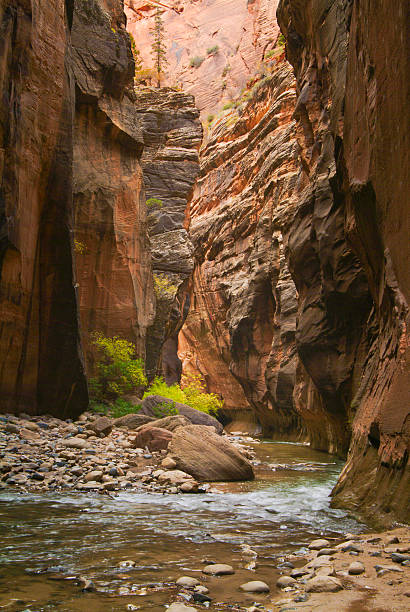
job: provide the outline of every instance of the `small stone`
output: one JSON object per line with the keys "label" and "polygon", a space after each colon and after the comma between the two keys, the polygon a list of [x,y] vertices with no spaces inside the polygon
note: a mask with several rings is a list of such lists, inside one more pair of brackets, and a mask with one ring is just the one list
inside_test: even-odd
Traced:
{"label": "small stone", "polygon": [[188,576],[183,576],[178,579],[177,578],[176,584],[180,586],[189,587],[187,588],[192,588],[200,584],[199,580],[195,578]]}
{"label": "small stone", "polygon": [[327,556],[335,554],[337,552],[335,548],[324,548],[320,550],[319,551],[317,555],[318,557],[321,556],[325,555]]}
{"label": "small stone", "polygon": [[198,483],[194,480],[190,480],[186,482],[184,482],[181,486],[180,484],[179,490],[183,493],[194,493],[198,492]]}
{"label": "small stone", "polygon": [[289,576],[282,576],[277,580],[276,585],[277,587],[282,589],[293,586],[296,584],[296,580],[293,578]]}
{"label": "small stone", "polygon": [[124,560],[119,563],[119,567],[134,567],[136,563],[132,560]]}
{"label": "small stone", "polygon": [[386,545],[398,544],[400,541],[398,537],[396,536],[390,538],[386,541]]}
{"label": "small stone", "polygon": [[392,553],[391,556],[392,561],[396,563],[402,563],[410,560],[410,555],[403,554],[399,553]]}
{"label": "small stone", "polygon": [[358,561],[356,562],[352,562],[349,567],[347,572],[351,575],[358,575],[362,574],[365,570],[365,568],[364,564]]}
{"label": "small stone", "polygon": [[255,593],[262,593],[269,592],[270,590],[269,586],[264,582],[263,581],[259,581],[255,580],[257,581],[251,581],[240,585],[240,589],[246,592]]}
{"label": "small stone", "polygon": [[38,472],[34,472],[31,477],[34,480],[40,481],[44,481],[44,474],[42,474]]}
{"label": "small stone", "polygon": [[5,430],[10,433],[13,433],[18,434],[20,430],[20,428],[16,425],[12,423],[8,423],[6,426]]}
{"label": "small stone", "polygon": [[311,542],[308,547],[311,550],[319,550],[325,548],[329,546],[329,541],[324,539],[318,539]]}
{"label": "small stone", "polygon": [[336,592],[343,589],[342,583],[336,578],[331,576],[318,576],[307,581],[305,588],[306,592],[311,593],[332,592]]}
{"label": "small stone", "polygon": [[235,573],[233,567],[229,565],[225,564],[211,564],[213,565],[208,565],[203,568],[202,572],[208,575],[220,576],[223,575],[230,575]]}
{"label": "small stone", "polygon": [[363,553],[363,547],[359,544],[352,540],[343,543],[336,546],[336,549],[345,552],[351,552]]}
{"label": "small stone", "polygon": [[88,482],[92,481],[99,482],[101,481],[103,476],[103,472],[101,471],[92,471],[85,475],[84,479],[87,483]]}
{"label": "small stone", "polygon": [[324,556],[318,557],[308,563],[307,567],[311,569],[316,569],[320,567],[332,565],[332,557],[323,555]]}
{"label": "small stone", "polygon": [[205,595],[209,593],[209,589],[203,585],[199,584],[198,585],[194,587],[194,592],[196,592],[200,594],[204,594]]}
{"label": "small stone", "polygon": [[66,439],[60,441],[61,445],[70,448],[85,449],[89,446],[88,445],[87,441],[81,438],[77,437],[74,437]]}
{"label": "small stone", "polygon": [[186,606],[185,604],[176,602],[169,606],[167,612],[197,612],[197,609],[191,606]]}
{"label": "small stone", "polygon": [[167,457],[162,460],[161,465],[164,469],[168,469],[171,470],[175,469],[177,465],[175,461],[170,457]]}

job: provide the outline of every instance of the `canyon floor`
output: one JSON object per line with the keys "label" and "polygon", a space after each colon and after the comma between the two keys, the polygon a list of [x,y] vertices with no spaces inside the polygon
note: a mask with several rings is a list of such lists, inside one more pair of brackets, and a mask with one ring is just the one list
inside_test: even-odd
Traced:
{"label": "canyon floor", "polygon": [[329,507],[329,494],[343,463],[327,454],[314,451],[304,444],[255,440],[239,435],[223,436],[248,456],[256,473],[253,481],[198,483],[195,488],[184,487],[185,480],[159,479],[160,473],[176,471],[161,469],[166,452],[135,448],[135,431],[119,424],[108,433],[97,432],[95,415],[87,414],[75,422],[46,417],[0,416],[0,446],[2,535],[0,608],[14,612],[45,610],[77,611],[130,610],[185,612],[202,609],[247,611],[270,610],[405,612],[410,608],[410,531],[404,526],[384,533],[369,533],[369,528],[345,512]]}

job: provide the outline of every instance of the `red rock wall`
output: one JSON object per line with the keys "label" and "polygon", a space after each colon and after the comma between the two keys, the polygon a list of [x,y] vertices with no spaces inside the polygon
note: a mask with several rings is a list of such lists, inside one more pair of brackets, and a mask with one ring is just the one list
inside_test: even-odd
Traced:
{"label": "red rock wall", "polygon": [[[168,63],[165,84],[174,85],[182,84],[184,91],[195,96],[197,106],[205,119],[208,113],[217,111],[225,101],[235,98],[248,79],[253,76],[263,58],[265,49],[273,48],[279,32],[275,17],[278,0],[198,0],[194,2],[190,0],[170,0],[164,3],[172,8],[169,10],[165,9],[163,15],[166,37]],[[128,20],[127,27],[134,37],[137,46],[140,51],[144,67],[153,67],[151,52],[152,38],[149,31],[152,24],[153,6],[142,0],[125,0],[125,8]],[[190,66],[190,60],[196,57],[204,58],[203,64],[196,68]],[[218,53],[208,54],[206,51],[218,45]]]}
{"label": "red rock wall", "polygon": [[297,171],[294,161],[297,155],[295,123],[292,119],[295,101],[295,86],[289,65],[282,59],[276,64],[271,76],[252,88],[239,108],[226,113],[214,128],[206,145],[201,152],[201,172],[189,209],[189,234],[194,246],[195,265],[190,296],[191,308],[185,324],[179,336],[179,352],[185,371],[200,373],[206,380],[209,390],[221,394],[225,400],[224,417],[232,422],[231,429],[242,427],[257,431],[259,422],[265,433],[288,437],[303,435],[292,397],[297,360],[294,340],[297,302],[295,289],[285,261],[282,236],[287,222],[286,202],[295,186]]}
{"label": "red rock wall", "polygon": [[410,450],[408,304],[409,295],[408,184],[409,152],[409,45],[408,41],[409,7],[405,2],[387,3],[359,0],[354,3],[338,0],[323,2],[314,1],[305,6],[296,0],[281,0],[278,12],[279,22],[287,40],[287,55],[293,65],[298,82],[297,116],[300,147],[299,187],[290,204],[294,212],[288,239],[289,264],[299,293],[297,344],[301,362],[295,394],[299,410],[307,424],[316,446],[333,450],[349,449],[348,460],[335,491],[334,503],[350,507],[382,522],[409,519],[410,495],[408,459]]}
{"label": "red rock wall", "polygon": [[69,27],[72,15],[65,12],[71,3],[58,0],[4,0],[0,6],[0,93],[2,102],[0,114],[0,411],[36,413],[52,413],[62,417],[81,413],[88,401],[78,331],[77,309],[72,264],[72,135],[74,104],[74,91],[71,86],[70,47]]}

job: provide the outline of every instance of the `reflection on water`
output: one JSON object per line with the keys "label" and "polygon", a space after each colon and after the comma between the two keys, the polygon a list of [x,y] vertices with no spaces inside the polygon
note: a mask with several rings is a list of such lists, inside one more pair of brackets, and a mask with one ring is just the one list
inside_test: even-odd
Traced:
{"label": "reflection on water", "polygon": [[[73,611],[126,610],[129,602],[143,610],[165,611],[164,604],[173,600],[174,590],[167,584],[188,571],[202,579],[200,572],[204,559],[233,564],[237,571],[229,580],[213,578],[207,580],[214,601],[248,604],[253,601],[264,601],[265,596],[258,597],[242,594],[237,589],[242,582],[258,578],[274,585],[277,563],[284,554],[302,551],[305,543],[317,535],[336,536],[347,531],[358,531],[362,527],[342,511],[329,508],[328,496],[341,468],[341,462],[301,444],[264,442],[255,445],[258,461],[256,481],[243,483],[223,483],[215,486],[223,493],[199,495],[174,495],[122,493],[115,498],[95,495],[63,494],[32,495],[9,492],[0,494],[0,606],[17,599],[7,610],[68,610]],[[70,580],[53,580],[60,574],[92,578],[99,593],[84,593]],[[249,561],[243,558],[240,544],[249,544],[258,554],[258,565],[256,573],[244,568]],[[147,595],[118,596],[118,587],[123,586],[136,590],[151,583],[158,583],[156,592],[150,587]],[[124,558],[138,562],[132,570],[117,567]],[[39,572],[50,566],[54,575]],[[216,604],[209,609],[221,610]]]}

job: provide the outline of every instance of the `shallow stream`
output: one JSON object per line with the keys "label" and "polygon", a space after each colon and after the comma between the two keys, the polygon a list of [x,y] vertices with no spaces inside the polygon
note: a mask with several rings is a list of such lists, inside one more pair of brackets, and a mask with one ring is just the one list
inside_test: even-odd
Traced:
{"label": "shallow stream", "polygon": [[[306,543],[318,536],[337,537],[346,532],[360,532],[364,527],[343,512],[329,507],[329,495],[343,464],[329,455],[314,451],[304,444],[266,442],[253,445],[259,461],[256,480],[252,482],[216,484],[221,494],[177,495],[123,493],[114,498],[99,495],[56,493],[40,495],[6,492],[0,493],[0,608],[12,612],[50,610],[76,612],[125,611],[130,604],[143,611],[165,612],[165,605],[176,600],[176,587],[170,584],[183,574],[196,577],[208,587],[213,601],[209,610],[242,609],[255,601],[267,604],[275,590],[278,566],[286,555],[303,552]],[[233,576],[205,578],[201,571],[207,561],[231,564],[236,569]],[[248,595],[237,590],[241,583],[258,578],[271,586],[271,595]],[[98,591],[83,593],[72,577],[80,575],[92,580]],[[258,555],[256,568],[252,570],[252,559],[244,555],[241,545],[249,545]],[[130,559],[136,561],[136,568],[121,568],[118,563]],[[120,587],[129,589],[129,594],[119,595]]]}

